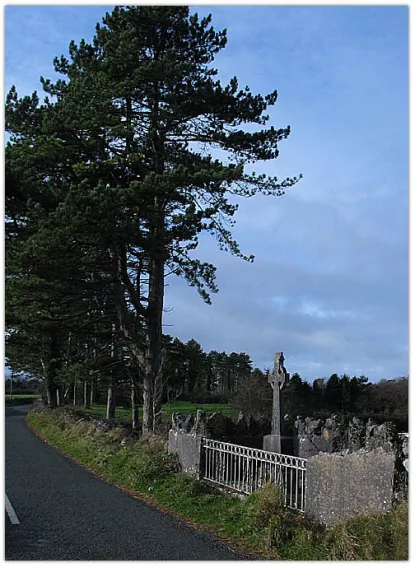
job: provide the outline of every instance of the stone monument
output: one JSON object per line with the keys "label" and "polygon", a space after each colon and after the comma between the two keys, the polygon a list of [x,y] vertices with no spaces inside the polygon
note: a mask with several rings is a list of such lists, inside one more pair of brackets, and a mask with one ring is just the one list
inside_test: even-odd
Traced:
{"label": "stone monument", "polygon": [[271,452],[281,453],[281,437],[283,433],[284,422],[283,401],[282,391],[288,382],[290,376],[287,372],[284,366],[284,360],[283,352],[275,352],[274,367],[272,373],[268,376],[268,381],[273,389],[273,400],[271,426],[271,434],[263,437],[263,449]]}

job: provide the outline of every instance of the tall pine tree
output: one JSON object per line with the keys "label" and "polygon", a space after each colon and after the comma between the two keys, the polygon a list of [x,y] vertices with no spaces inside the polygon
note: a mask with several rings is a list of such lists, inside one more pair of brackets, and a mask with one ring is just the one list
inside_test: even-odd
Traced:
{"label": "tall pine tree", "polygon": [[[42,78],[43,87],[53,101],[46,99],[43,112],[34,100],[29,112],[43,116],[34,128],[24,102],[12,92],[8,99],[10,122],[19,123],[24,143],[44,152],[47,164],[42,181],[64,210],[73,198],[78,204],[78,216],[91,216],[91,228],[84,231],[92,246],[104,251],[109,258],[117,336],[128,348],[142,382],[143,396],[143,430],[154,429],[157,410],[154,406],[154,389],[162,372],[162,321],[165,277],[168,272],[184,277],[210,303],[210,292],[217,292],[214,265],[200,261],[193,256],[201,231],[207,231],[216,237],[221,248],[246,260],[254,260],[241,252],[228,227],[237,208],[229,202],[229,194],[251,198],[257,193],[281,196],[298,178],[282,180],[248,171],[247,166],[257,161],[272,160],[278,157],[278,143],[289,136],[290,128],[267,127],[267,107],[277,103],[277,91],[264,95],[253,95],[248,87],[241,90],[235,77],[225,86],[216,78],[218,71],[211,66],[216,54],[227,45],[226,32],[213,30],[210,16],[199,20],[198,15],[190,15],[188,7],[141,7],[114,8],[97,27],[93,42],[71,43],[68,57],[55,58],[55,70],[65,78],[54,83]],[[213,158],[212,151],[220,150],[221,159]],[[249,132],[243,127],[249,124],[258,126]]]}

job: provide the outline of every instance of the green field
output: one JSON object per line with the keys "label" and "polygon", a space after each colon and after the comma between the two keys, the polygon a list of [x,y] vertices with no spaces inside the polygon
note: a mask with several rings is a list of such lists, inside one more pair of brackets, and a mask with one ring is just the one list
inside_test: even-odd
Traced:
{"label": "green field", "polygon": [[[215,412],[220,412],[225,415],[232,417],[238,417],[239,411],[227,404],[200,404],[181,401],[175,401],[165,406],[163,410],[162,417],[165,420],[170,420],[173,413],[176,412],[180,412],[186,416],[190,414],[196,414],[197,409],[201,409],[209,415]],[[84,410],[87,414],[95,418],[105,418],[106,412],[106,405],[93,404],[91,408]],[[119,407],[117,407],[115,412],[117,421],[131,421],[131,409],[126,409]],[[140,406],[139,411],[139,417],[142,418],[142,409]]]}
{"label": "green field", "polygon": [[19,394],[13,395],[10,398],[10,394],[5,394],[5,406],[11,406],[15,405],[28,404],[40,397],[40,395],[38,394],[25,394],[21,395]]}
{"label": "green field", "polygon": [[[163,408],[162,419],[169,420],[174,412],[180,412],[186,416],[190,414],[195,414],[199,408],[205,411],[208,415],[216,412],[220,412],[235,419],[239,413],[237,409],[227,404],[201,404],[182,401],[176,401],[167,405]],[[94,418],[105,418],[106,412],[106,404],[93,404],[90,408],[81,410]],[[131,409],[127,409],[120,407],[116,407],[116,420],[122,422],[131,420]],[[40,398],[40,394],[18,394],[10,396],[10,394],[5,394],[5,401],[11,401],[25,399],[35,399]],[[142,407],[139,407],[139,417],[142,418]]]}
{"label": "green field", "polygon": [[15,394],[11,395],[6,393],[5,396],[5,400],[22,399],[26,398],[33,399],[40,398],[41,395],[39,394]]}

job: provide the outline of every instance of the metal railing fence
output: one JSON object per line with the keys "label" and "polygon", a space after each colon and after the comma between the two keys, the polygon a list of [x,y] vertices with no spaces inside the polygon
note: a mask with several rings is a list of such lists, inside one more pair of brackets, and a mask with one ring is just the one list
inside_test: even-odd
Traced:
{"label": "metal railing fence", "polygon": [[207,438],[203,438],[202,443],[203,452],[202,467],[202,478],[212,483],[240,493],[249,494],[260,488],[268,481],[278,484],[282,488],[285,506],[304,512],[305,508],[306,466],[306,459],[271,452],[237,445]]}

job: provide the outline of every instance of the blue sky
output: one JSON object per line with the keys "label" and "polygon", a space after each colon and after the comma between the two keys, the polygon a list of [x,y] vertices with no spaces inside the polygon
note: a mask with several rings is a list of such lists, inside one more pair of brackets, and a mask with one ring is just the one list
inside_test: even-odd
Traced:
{"label": "blue sky", "polygon": [[[233,232],[245,253],[256,255],[253,265],[220,252],[212,238],[202,238],[198,256],[216,265],[219,293],[213,296],[213,306],[206,306],[193,288],[177,278],[169,278],[166,294],[165,332],[186,341],[194,337],[205,350],[247,352],[257,367],[271,367],[274,351],[284,351],[288,372],[298,372],[308,381],[334,373],[365,374],[373,381],[408,374],[408,7],[398,6],[199,6],[193,10],[202,15],[211,12],[216,29],[228,28],[228,46],[218,55],[215,64],[225,82],[236,74],[241,86],[263,94],[278,89],[280,99],[271,110],[271,123],[280,128],[290,124],[293,133],[280,146],[280,158],[254,168],[283,178],[301,173],[305,177],[282,198],[257,197],[241,201]],[[41,88],[39,76],[54,78],[52,58],[67,53],[70,40],[92,39],[96,24],[111,6],[6,6],[5,11],[5,89],[15,84],[20,96]]]}

